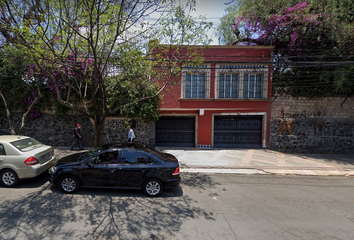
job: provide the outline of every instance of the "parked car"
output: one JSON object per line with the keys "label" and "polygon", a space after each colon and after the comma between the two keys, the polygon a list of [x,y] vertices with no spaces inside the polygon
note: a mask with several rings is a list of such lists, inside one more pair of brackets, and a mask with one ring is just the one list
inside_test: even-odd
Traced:
{"label": "parked car", "polygon": [[30,137],[13,135],[2,135],[0,138],[0,178],[1,184],[5,187],[13,187],[17,185],[21,179],[33,178],[45,172],[55,164],[54,148],[43,144],[36,140]]}
{"label": "parked car", "polygon": [[64,193],[74,193],[81,187],[94,187],[109,188],[132,189],[142,189],[145,194],[149,196],[158,196],[167,188],[178,187],[181,181],[179,163],[176,157],[170,154],[160,152],[156,150],[141,144],[131,143],[124,143],[122,144],[109,144],[90,151],[81,152],[69,155],[59,160],[53,167],[49,169],[50,177],[49,181],[55,186],[58,186]]}

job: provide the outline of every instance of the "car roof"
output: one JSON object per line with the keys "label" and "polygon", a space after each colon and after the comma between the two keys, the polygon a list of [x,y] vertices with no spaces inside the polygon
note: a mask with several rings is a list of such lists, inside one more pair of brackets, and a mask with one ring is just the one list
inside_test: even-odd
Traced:
{"label": "car roof", "polygon": [[11,142],[21,139],[25,139],[30,138],[26,136],[14,135],[0,135],[0,141],[3,142]]}
{"label": "car roof", "polygon": [[101,146],[102,149],[126,149],[130,148],[138,150],[141,149],[148,148],[152,148],[147,145],[143,143],[137,142],[132,143],[124,142],[118,142],[116,143],[108,143]]}

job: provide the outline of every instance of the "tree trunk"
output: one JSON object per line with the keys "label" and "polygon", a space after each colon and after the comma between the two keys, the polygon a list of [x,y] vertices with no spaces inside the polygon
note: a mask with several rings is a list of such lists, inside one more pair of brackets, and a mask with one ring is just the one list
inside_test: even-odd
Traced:
{"label": "tree trunk", "polygon": [[96,148],[101,146],[102,144],[102,133],[104,126],[105,118],[95,119],[90,118],[91,123],[93,124],[95,136],[94,143],[94,147]]}
{"label": "tree trunk", "polygon": [[0,90],[0,96],[2,97],[5,107],[6,112],[9,125],[9,129],[10,129],[12,135],[16,135],[16,133],[12,124],[12,122],[10,118],[10,112],[8,108],[6,100],[4,96]]}

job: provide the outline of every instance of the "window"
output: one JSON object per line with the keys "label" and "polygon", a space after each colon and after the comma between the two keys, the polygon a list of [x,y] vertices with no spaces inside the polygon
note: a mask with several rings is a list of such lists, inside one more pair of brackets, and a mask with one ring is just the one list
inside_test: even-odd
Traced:
{"label": "window", "polygon": [[264,65],[217,65],[215,73],[215,98],[222,99],[266,99],[268,91],[268,66]]}
{"label": "window", "polygon": [[243,89],[243,98],[262,98],[262,74],[244,74]]}
{"label": "window", "polygon": [[118,163],[118,159],[119,153],[118,151],[113,151],[111,152],[105,152],[96,156],[93,157],[91,161],[94,164],[113,164]]}
{"label": "window", "polygon": [[205,84],[206,78],[205,74],[195,74],[187,73],[186,75],[185,94],[185,98],[205,98]]}
{"label": "window", "polygon": [[0,145],[0,155],[6,155],[5,149],[3,145],[1,143]]}
{"label": "window", "polygon": [[238,74],[227,74],[223,73],[219,75],[218,94],[218,98],[238,98]]}
{"label": "window", "polygon": [[145,164],[147,163],[145,155],[141,154],[142,153],[134,152],[125,151],[123,152],[122,161],[126,164]]}
{"label": "window", "polygon": [[25,139],[16,140],[18,141],[11,142],[11,144],[21,151],[24,152],[30,151],[40,147],[44,145],[43,144],[36,140],[32,138],[23,138]]}
{"label": "window", "polygon": [[202,65],[198,67],[193,65],[188,65],[190,66],[185,66],[186,70],[183,71],[182,76],[182,92],[181,94],[182,98],[195,99],[203,99],[211,97],[209,91],[210,87],[210,80],[209,82],[210,76],[210,66],[208,65]]}

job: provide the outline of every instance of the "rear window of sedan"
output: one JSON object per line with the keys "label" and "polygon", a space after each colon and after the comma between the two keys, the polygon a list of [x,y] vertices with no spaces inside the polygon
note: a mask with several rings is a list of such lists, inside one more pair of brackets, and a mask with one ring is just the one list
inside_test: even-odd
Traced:
{"label": "rear window of sedan", "polygon": [[27,138],[25,139],[21,139],[10,143],[14,146],[21,151],[24,152],[30,151],[38,148],[42,146],[43,146],[43,144],[36,140],[32,138]]}
{"label": "rear window of sedan", "polygon": [[159,158],[159,159],[163,159],[162,160],[166,158],[166,157],[163,153],[153,149],[149,148],[143,148],[145,149],[140,149],[143,151],[151,154]]}

